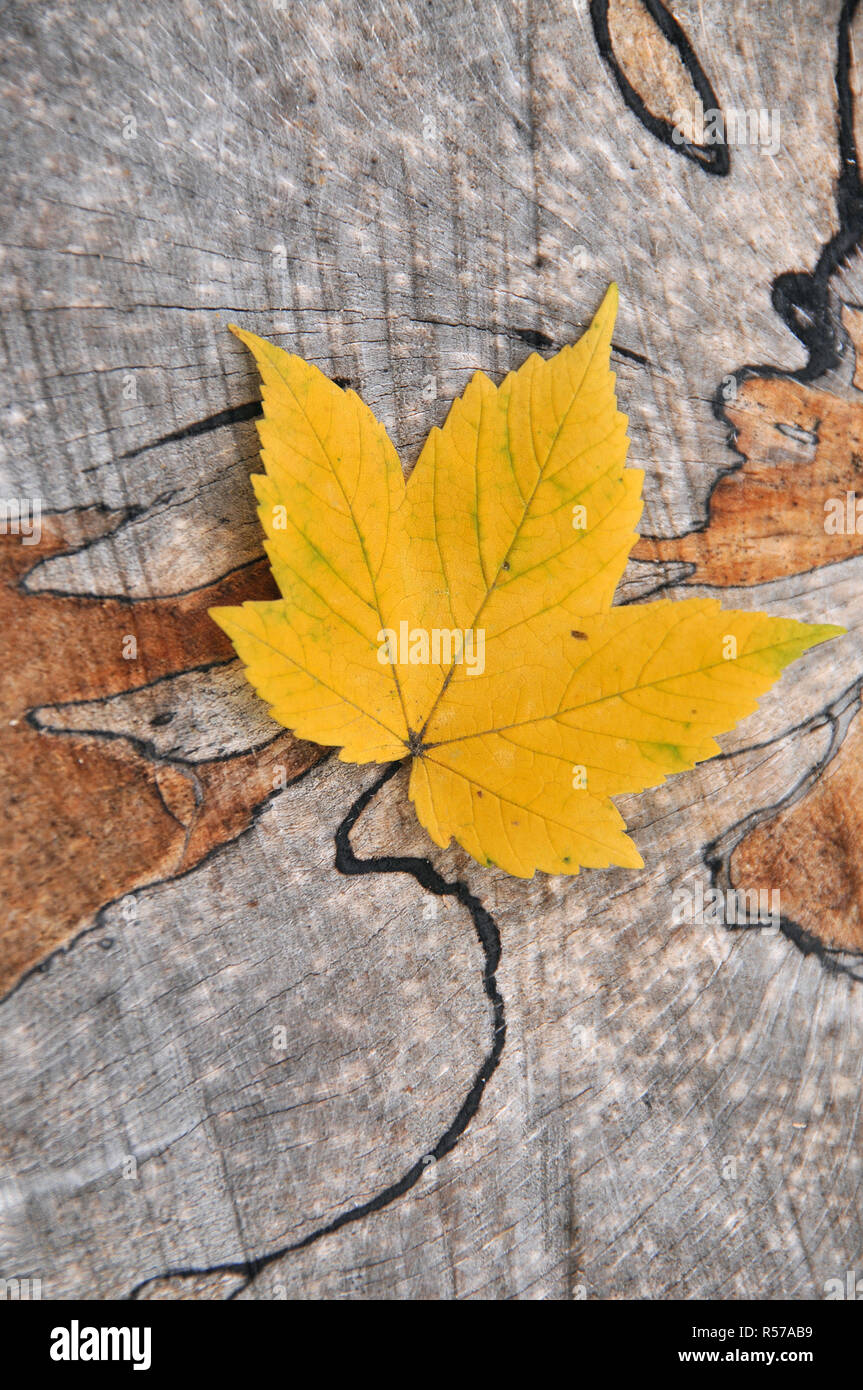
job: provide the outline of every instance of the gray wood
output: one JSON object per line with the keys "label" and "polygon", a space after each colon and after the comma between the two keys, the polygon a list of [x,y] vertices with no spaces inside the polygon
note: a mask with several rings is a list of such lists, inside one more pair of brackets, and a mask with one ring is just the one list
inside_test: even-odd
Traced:
{"label": "gray wood", "polygon": [[[741,822],[795,806],[830,765],[860,700],[863,557],[752,585],[686,585],[683,564],[632,561],[621,595],[715,593],[728,604],[845,623],[850,637],[809,654],[723,746],[726,756],[621,805],[647,866],[520,883],[432,845],[414,820],[402,772],[369,805],[352,836],[357,854],[416,854],[469,885],[499,924],[508,1041],[467,1133],[404,1197],[268,1264],[253,1280],[234,1267],[306,1238],[374,1198],[429,1153],[453,1120],[492,1041],[481,951],[467,910],[401,874],[345,878],[334,866],[334,832],[376,770],[320,761],[188,872],[153,871],[148,881],[74,924],[44,969],[12,979],[0,1009],[4,1093],[0,1162],[0,1277],[41,1277],[44,1297],[328,1298],[813,1298],[862,1259],[860,958],[805,955],[786,933],[674,924],[672,890],[703,879],[708,846],[734,847]],[[707,521],[711,485],[739,460],[713,407],[720,382],[749,362],[801,369],[807,354],[770,305],[776,275],[811,268],[838,224],[835,61],[839,0],[796,0],[786,7],[683,0],[673,6],[715,88],[731,104],[782,109],[781,151],[734,150],[729,177],[712,177],[654,138],[627,107],[598,51],[585,0],[498,0],[470,9],[454,3],[120,3],[48,1],[4,6],[2,197],[2,496],[41,497],[46,512],[107,508],[92,538],[35,565],[27,592],[155,599],[208,585],[262,555],[248,474],[257,464],[253,422],[217,418],[257,399],[251,360],[226,327],[235,320],[350,381],[388,427],[406,466],[477,367],[497,378],[527,357],[531,332],[559,347],[584,329],[611,278],[622,288],[613,357],[635,465],[647,469],[644,535],[675,537]],[[232,666],[205,663],[71,704],[48,682],[26,705],[43,738],[135,747],[159,769],[259,752],[272,733]],[[831,280],[831,305],[861,301],[858,263]],[[855,400],[847,357],[817,387]],[[10,882],[34,869],[12,861]]]}

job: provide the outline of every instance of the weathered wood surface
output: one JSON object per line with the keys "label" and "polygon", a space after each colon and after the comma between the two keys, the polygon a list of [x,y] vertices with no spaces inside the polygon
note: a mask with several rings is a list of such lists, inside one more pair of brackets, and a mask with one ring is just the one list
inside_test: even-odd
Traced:
{"label": "weathered wood surface", "polygon": [[[540,0],[482,5],[151,3],[7,4],[2,26],[3,498],[41,498],[46,514],[38,547],[1,535],[3,585],[2,1139],[0,1143],[0,1276],[41,1277],[45,1297],[351,1298],[814,1297],[863,1260],[860,1184],[863,962],[860,734],[862,540],[824,532],[824,501],[859,486],[863,459],[861,203],[856,181],[854,45],[838,0],[798,0],[784,7],[673,0],[692,62],[662,34],[657,3]],[[711,593],[732,604],[845,623],[850,636],[809,654],[724,745],[725,756],[621,806],[647,867],[520,883],[433,848],[412,817],[400,772],[364,808],[351,835],[356,855],[417,855],[470,888],[500,928],[507,1045],[464,1134],[433,1162],[494,1042],[482,951],[464,901],[433,893],[407,873],[340,874],[333,836],[376,770],[348,767],[268,725],[205,611],[211,603],[270,593],[248,477],[256,462],[254,370],[226,325],[233,319],[303,354],[358,389],[388,427],[406,465],[476,367],[496,375],[579,334],[612,277],[622,286],[614,358],[634,463],[647,471],[644,533],[620,595]],[[781,111],[780,148],[732,147],[727,173],[664,138],[675,107],[692,105],[695,65],[725,106]],[[781,889],[781,931],[674,924],[672,890],[697,881]],[[391,1189],[419,1163],[424,1175],[397,1199]]]}

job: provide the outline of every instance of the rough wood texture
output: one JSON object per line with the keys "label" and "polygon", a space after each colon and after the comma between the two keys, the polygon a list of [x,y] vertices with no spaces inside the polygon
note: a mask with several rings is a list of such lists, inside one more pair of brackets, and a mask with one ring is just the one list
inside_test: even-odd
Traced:
{"label": "rough wood texture", "polygon": [[[861,486],[862,197],[857,179],[857,5],[801,0],[783,7],[705,0],[654,0],[391,3],[46,3],[3,7],[2,35],[3,498],[42,498],[40,545],[2,535],[4,868],[0,1022],[4,1091],[0,1168],[0,1276],[42,1277],[44,1297],[345,1298],[814,1297],[863,1261],[860,1142],[863,859],[860,836],[861,538],[824,530],[824,502]],[[806,656],[710,763],[624,805],[647,868],[520,883],[433,848],[411,816],[401,771],[380,786],[335,843],[340,824],[379,771],[348,767],[268,724],[205,608],[270,592],[248,478],[256,463],[254,369],[226,326],[231,319],[289,346],[360,391],[391,432],[406,466],[476,367],[496,375],[579,334],[611,278],[622,287],[614,357],[635,463],[648,472],[643,535],[619,598],[711,592],[733,605],[845,623],[850,635]],[[722,107],[781,112],[779,150],[674,142],[675,107],[712,95]],[[673,891],[697,884],[781,890],[780,929],[675,922]],[[413,863],[365,866],[370,856],[416,856]]]}

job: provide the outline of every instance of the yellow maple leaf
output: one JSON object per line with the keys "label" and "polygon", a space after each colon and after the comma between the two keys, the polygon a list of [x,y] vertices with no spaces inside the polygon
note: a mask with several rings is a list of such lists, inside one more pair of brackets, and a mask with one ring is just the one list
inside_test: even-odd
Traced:
{"label": "yellow maple leaf", "polygon": [[440,429],[432,429],[407,485],[388,434],[354,392],[342,390],[315,367],[250,333],[233,329],[255,356],[262,379],[261,455],[267,473],[252,477],[279,599],[210,610],[244,661],[248,678],[278,721],[303,738],[339,748],[341,759],[360,763],[412,758],[410,794],[421,822],[441,847],[454,837],[475,859],[518,876],[643,863],[610,797],[644,789],[719,752],[714,737],[745,717],[792,659],[844,629],[724,609],[705,598],[610,606],[636,535],[643,473],[625,467],[627,418],[617,411],[609,359],[618,292],[612,285],[585,336],[547,361],[534,354],[498,387],[477,372]]}

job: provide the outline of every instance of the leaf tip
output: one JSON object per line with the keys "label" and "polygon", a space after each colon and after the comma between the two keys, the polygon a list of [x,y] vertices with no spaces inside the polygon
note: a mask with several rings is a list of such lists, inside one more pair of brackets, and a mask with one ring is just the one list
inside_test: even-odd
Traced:
{"label": "leaf tip", "polygon": [[808,624],[810,639],[809,646],[815,646],[832,639],[847,635],[847,629],[840,625],[832,624]]}
{"label": "leaf tip", "polygon": [[234,323],[229,323],[228,327],[230,331],[253,355],[258,360],[259,353],[256,344],[259,345],[266,342],[256,335]]}
{"label": "leaf tip", "polygon": [[606,347],[610,347],[612,333],[616,319],[619,302],[619,294],[617,282],[610,282],[590,326],[597,335],[597,345],[604,342]]}

